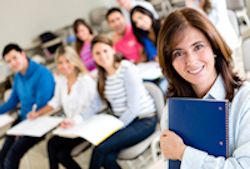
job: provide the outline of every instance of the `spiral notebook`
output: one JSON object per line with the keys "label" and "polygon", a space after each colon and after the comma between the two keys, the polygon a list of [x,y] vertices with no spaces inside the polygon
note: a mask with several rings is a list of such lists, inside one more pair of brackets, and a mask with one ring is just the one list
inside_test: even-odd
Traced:
{"label": "spiral notebook", "polygon": [[[208,154],[216,156],[221,156],[228,157],[228,101],[224,100],[200,99],[173,98],[169,98],[169,129],[177,133],[183,140],[186,145],[208,152]],[[180,169],[180,161],[169,160],[169,169]]]}

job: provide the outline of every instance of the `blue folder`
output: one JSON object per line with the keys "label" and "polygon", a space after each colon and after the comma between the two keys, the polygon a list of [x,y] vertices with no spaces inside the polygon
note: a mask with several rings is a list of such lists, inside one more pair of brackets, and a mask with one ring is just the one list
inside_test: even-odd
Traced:
{"label": "blue folder", "polygon": [[[169,98],[169,129],[173,131],[181,137],[186,145],[205,151],[210,155],[227,157],[228,153],[228,101],[224,100],[200,99],[174,98]],[[180,161],[169,160],[169,169],[180,169]]]}

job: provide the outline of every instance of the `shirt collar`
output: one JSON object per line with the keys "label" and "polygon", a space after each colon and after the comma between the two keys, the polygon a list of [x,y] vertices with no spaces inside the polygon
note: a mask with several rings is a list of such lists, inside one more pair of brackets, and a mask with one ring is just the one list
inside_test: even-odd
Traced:
{"label": "shirt collar", "polygon": [[218,75],[217,79],[216,80],[213,85],[209,91],[203,98],[205,99],[209,99],[224,100],[226,96],[226,92],[224,84],[224,82],[221,75]]}

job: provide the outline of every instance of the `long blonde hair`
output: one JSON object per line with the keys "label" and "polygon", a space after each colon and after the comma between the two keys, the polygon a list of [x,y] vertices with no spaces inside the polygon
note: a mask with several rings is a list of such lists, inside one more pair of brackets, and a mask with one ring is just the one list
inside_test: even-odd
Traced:
{"label": "long blonde hair", "polygon": [[59,57],[63,56],[64,57],[73,65],[74,65],[76,70],[77,70],[77,73],[81,73],[85,74],[89,72],[87,71],[86,67],[83,65],[82,61],[81,61],[79,56],[73,48],[69,46],[61,46],[56,50],[55,57],[55,61],[57,65],[58,63],[58,61]]}

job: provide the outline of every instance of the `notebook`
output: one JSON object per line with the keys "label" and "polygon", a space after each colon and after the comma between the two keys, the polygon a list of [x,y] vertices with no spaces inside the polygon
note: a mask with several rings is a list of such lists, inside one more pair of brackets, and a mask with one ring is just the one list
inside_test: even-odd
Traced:
{"label": "notebook", "polygon": [[[227,157],[228,153],[228,101],[224,100],[200,99],[174,98],[169,98],[169,129],[177,133],[183,140],[186,145],[208,152],[208,154],[216,156],[222,156]],[[169,169],[180,169],[180,161],[169,160]]]}
{"label": "notebook", "polygon": [[60,124],[60,122],[64,119],[60,117],[43,116],[33,120],[29,120],[27,119],[22,121],[8,130],[7,133],[7,135],[26,136],[37,137],[41,137],[43,136],[50,131]]}
{"label": "notebook", "polygon": [[98,145],[105,140],[124,126],[123,122],[117,118],[112,115],[106,114],[99,114],[93,116],[84,122],[69,129],[65,129],[59,128],[53,131],[53,134],[68,138],[81,137],[85,139],[94,145]]}

